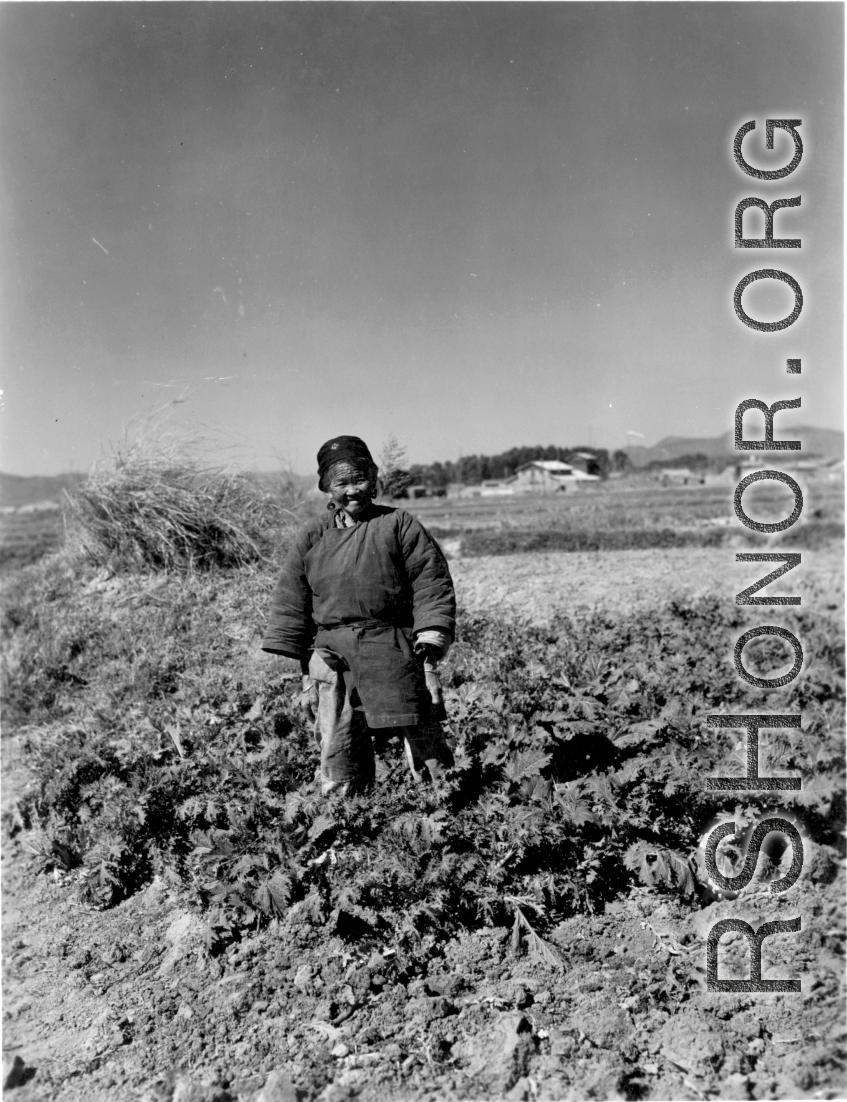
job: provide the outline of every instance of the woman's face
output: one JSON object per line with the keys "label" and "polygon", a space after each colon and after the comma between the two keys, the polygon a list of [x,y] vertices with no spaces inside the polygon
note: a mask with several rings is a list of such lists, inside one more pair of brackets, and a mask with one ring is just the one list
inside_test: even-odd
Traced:
{"label": "woman's face", "polygon": [[366,469],[342,462],[330,469],[327,479],[327,486],[332,502],[336,508],[342,508],[354,519],[358,517],[367,509],[376,493],[375,477]]}

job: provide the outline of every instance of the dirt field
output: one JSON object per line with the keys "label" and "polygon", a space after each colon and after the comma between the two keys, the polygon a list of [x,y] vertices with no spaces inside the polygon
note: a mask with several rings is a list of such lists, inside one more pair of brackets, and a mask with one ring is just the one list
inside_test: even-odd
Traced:
{"label": "dirt field", "polygon": [[[482,529],[545,528],[597,528],[603,530],[640,527],[669,527],[679,529],[697,529],[714,525],[741,528],[733,512],[734,480],[691,486],[664,486],[645,475],[595,484],[589,489],[565,493],[502,495],[423,499],[400,502],[430,528],[451,534]],[[804,516],[807,520],[843,520],[843,480],[803,480]],[[782,488],[760,481],[744,494],[744,507],[754,519],[782,519],[790,494]]]}
{"label": "dirt field", "polygon": [[0,515],[0,571],[4,572],[25,565],[58,548],[62,540],[64,529],[61,509],[55,504],[49,503],[42,508],[30,506],[18,509],[6,508]]}
{"label": "dirt field", "polygon": [[[198,916],[184,909],[177,887],[159,876],[146,889],[109,911],[96,913],[75,902],[73,875],[38,876],[19,834],[3,843],[3,1014],[4,1078],[17,1102],[105,1102],[114,1098],[152,1102],[368,1102],[491,1099],[550,1102],[560,1099],[844,1098],[844,877],[821,856],[811,875],[775,899],[764,883],[746,893],[744,915],[753,924],[803,911],[804,938],[765,942],[765,976],[803,976],[802,994],[716,994],[705,991],[705,936],[717,920],[739,914],[737,903],[716,900],[694,909],[640,887],[601,914],[570,919],[553,934],[562,965],[511,948],[508,930],[496,927],[466,934],[402,970],[387,946],[366,939],[351,945],[295,918],[285,919],[212,959],[202,949]],[[758,564],[735,565],[733,552],[718,548],[675,551],[523,555],[451,560],[460,602],[471,610],[495,610],[543,624],[558,612],[597,604],[615,609],[656,604],[677,593],[733,594],[763,573]],[[798,592],[837,626],[843,605],[842,548],[805,554],[802,567],[782,580],[781,592]],[[25,779],[14,738],[4,739],[3,808],[7,816]],[[724,974],[744,974],[740,937],[726,950]]]}
{"label": "dirt field", "polygon": [[[675,596],[713,595],[733,602],[737,593],[776,568],[777,564],[737,562],[731,548],[690,548],[662,550],[576,553],[559,552],[464,558],[458,556],[460,540],[453,538],[443,542],[455,582],[458,601],[471,611],[492,611],[541,623],[577,607],[612,607],[622,611],[630,608],[655,606]],[[801,564],[767,589],[767,594],[800,595],[805,607],[810,606],[832,614],[843,608],[844,596],[843,550],[838,543],[803,554]]]}
{"label": "dirt field", "polygon": [[[807,889],[801,906],[811,925],[806,943],[780,955],[770,975],[803,975],[806,993],[800,996],[711,994],[704,991],[701,945],[713,923],[738,912],[726,902],[687,914],[674,902],[657,902],[645,889],[606,915],[573,919],[557,933],[566,963],[563,971],[510,953],[508,930],[485,931],[456,940],[423,976],[398,975],[378,944],[351,952],[341,940],[319,943],[308,927],[272,930],[211,961],[198,951],[199,924],[160,882],[103,916],[86,912],[72,903],[67,885],[42,879],[34,884],[14,845],[4,846],[4,1053],[7,1071],[20,1056],[23,1084],[7,1095],[22,1102],[106,1102],[111,1099],[186,1102],[344,1100],[562,1099],[842,1098],[843,892],[834,885]],[[744,914],[755,923],[798,910],[797,887],[775,905],[765,889],[754,894]],[[736,942],[726,959],[738,968],[740,947]]]}

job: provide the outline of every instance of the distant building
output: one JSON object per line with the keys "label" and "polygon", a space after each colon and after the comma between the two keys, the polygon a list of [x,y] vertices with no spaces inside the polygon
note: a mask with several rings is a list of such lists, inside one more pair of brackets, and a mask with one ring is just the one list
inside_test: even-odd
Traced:
{"label": "distant building", "polygon": [[[486,479],[475,485],[464,485],[460,483],[450,483],[447,488],[447,497],[491,496],[507,496],[526,493],[566,492],[590,487],[602,481],[599,475],[585,472],[576,462],[564,462],[560,460],[535,460],[521,465],[512,476],[496,479]],[[591,452],[575,453],[583,464],[597,463],[596,457]]]}
{"label": "distant building", "polygon": [[413,500],[430,497],[443,497],[447,496],[447,488],[442,486],[433,486],[419,483],[407,486],[402,492],[396,496],[401,499],[405,498]]}
{"label": "distant building", "polygon": [[568,462],[575,470],[579,470],[586,474],[600,476],[601,474],[601,465],[596,455],[592,452],[581,450],[569,454]]}
{"label": "distant building", "polygon": [[681,485],[704,485],[706,481],[705,474],[701,472],[695,472],[686,467],[670,467],[661,469],[659,475],[662,485],[668,485],[672,484]]}
{"label": "distant building", "polygon": [[[829,477],[835,464],[841,463],[843,468],[843,460],[829,460],[819,455],[802,456],[800,452],[781,451],[778,462],[779,469],[789,473],[813,478],[819,475]],[[748,456],[734,464],[733,473],[739,479],[757,471],[774,468],[775,460],[771,457],[761,453]]]}
{"label": "distant building", "polygon": [[589,474],[572,464],[568,464],[558,460],[537,460],[521,465],[509,483],[514,484],[513,493],[538,492],[563,492],[580,488],[601,481],[597,475]]}
{"label": "distant building", "polygon": [[514,478],[509,479],[493,480],[492,479],[481,482],[477,488],[477,493],[481,496],[510,495],[515,493]]}

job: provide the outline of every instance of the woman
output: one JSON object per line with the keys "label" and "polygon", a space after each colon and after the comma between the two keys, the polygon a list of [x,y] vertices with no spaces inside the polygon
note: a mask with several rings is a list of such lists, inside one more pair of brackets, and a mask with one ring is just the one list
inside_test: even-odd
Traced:
{"label": "woman", "polygon": [[365,443],[356,436],[339,436],[325,443],[318,452],[319,487],[329,495],[328,514],[304,527],[284,561],[261,649],[300,660],[303,677],[304,704],[315,720],[315,733],[321,749],[320,779],[323,792],[359,793],[374,781],[374,755],[369,729],[389,729],[403,740],[410,769],[417,780],[426,766],[433,780],[454,761],[439,724],[444,709],[435,667],[452,642],[455,626],[455,594],[447,563],[438,545],[410,513],[373,503],[378,491],[377,468]]}

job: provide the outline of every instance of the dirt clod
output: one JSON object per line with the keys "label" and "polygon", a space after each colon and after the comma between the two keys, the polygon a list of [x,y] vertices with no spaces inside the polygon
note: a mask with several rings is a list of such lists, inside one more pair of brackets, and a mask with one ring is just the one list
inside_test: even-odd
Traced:
{"label": "dirt clod", "polygon": [[3,1076],[3,1089],[5,1090],[18,1086],[25,1081],[26,1063],[20,1055],[17,1054],[12,1057],[4,1057],[2,1074]]}
{"label": "dirt clod", "polygon": [[280,1069],[274,1069],[269,1074],[260,1092],[256,1097],[255,1102],[301,1102],[305,1098],[306,1092],[296,1087],[287,1073]]}
{"label": "dirt clod", "polygon": [[206,1084],[190,1078],[179,1077],[176,1081],[173,1092],[171,1102],[231,1102],[232,1097],[228,1090],[219,1086]]}

